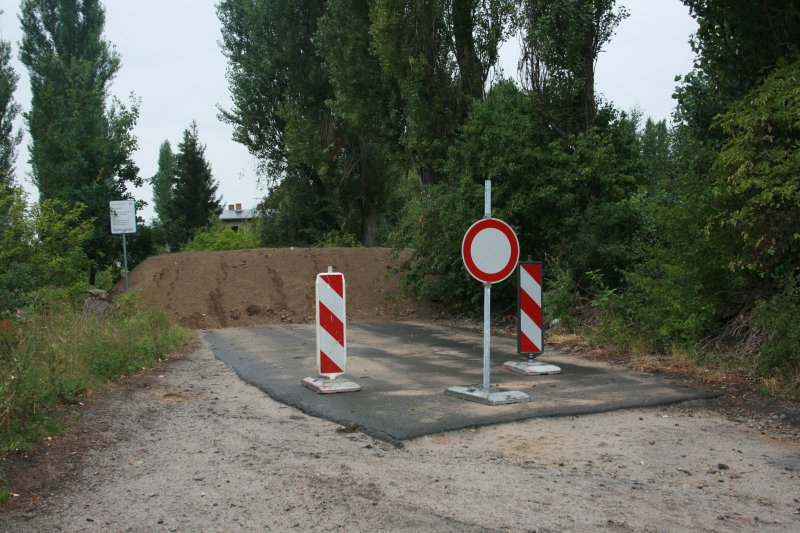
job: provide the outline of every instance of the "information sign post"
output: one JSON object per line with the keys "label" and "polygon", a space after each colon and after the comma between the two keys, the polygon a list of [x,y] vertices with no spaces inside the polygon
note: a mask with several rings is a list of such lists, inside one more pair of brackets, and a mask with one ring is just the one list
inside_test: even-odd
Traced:
{"label": "information sign post", "polygon": [[483,284],[484,292],[483,376],[482,386],[458,386],[447,388],[446,394],[490,405],[495,405],[528,401],[530,396],[521,392],[491,386],[490,376],[491,358],[491,325],[490,320],[491,298],[491,286],[506,279],[515,271],[519,258],[519,244],[516,235],[509,225],[501,220],[491,217],[491,181],[487,180],[485,184],[485,202],[484,217],[473,224],[467,231],[462,242],[462,258],[469,273]]}
{"label": "information sign post", "polygon": [[109,201],[110,215],[110,225],[112,234],[121,234],[123,242],[123,266],[125,278],[125,288],[128,288],[127,242],[126,235],[136,233],[136,220],[135,201],[131,199],[127,200]]}

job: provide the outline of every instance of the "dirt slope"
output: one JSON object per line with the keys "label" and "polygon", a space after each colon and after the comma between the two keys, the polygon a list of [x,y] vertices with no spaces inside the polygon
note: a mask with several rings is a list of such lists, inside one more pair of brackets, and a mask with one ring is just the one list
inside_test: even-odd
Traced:
{"label": "dirt slope", "polygon": [[328,265],[345,275],[348,319],[357,321],[383,320],[432,317],[434,311],[431,305],[405,296],[401,293],[399,279],[391,270],[401,261],[392,250],[384,248],[290,248],[286,249],[259,249],[211,252],[185,252],[150,257],[136,267],[129,275],[129,290],[140,290],[145,301],[164,309],[179,323],[195,328],[209,328],[271,324],[285,322],[313,322],[315,318],[314,302],[316,274],[327,271]]}

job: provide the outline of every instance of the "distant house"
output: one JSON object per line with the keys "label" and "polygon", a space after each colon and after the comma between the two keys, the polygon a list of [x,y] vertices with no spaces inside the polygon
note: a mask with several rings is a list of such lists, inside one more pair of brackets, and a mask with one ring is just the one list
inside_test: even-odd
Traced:
{"label": "distant house", "polygon": [[235,204],[229,204],[227,209],[223,210],[219,217],[224,225],[236,231],[242,226],[251,221],[255,216],[255,209],[244,209],[241,203],[237,203]]}

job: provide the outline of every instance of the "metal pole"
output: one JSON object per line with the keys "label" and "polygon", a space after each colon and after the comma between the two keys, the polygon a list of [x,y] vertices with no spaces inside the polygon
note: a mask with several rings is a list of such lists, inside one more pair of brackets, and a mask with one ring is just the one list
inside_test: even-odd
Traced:
{"label": "metal pole", "polygon": [[124,264],[125,286],[126,291],[128,287],[128,272],[127,251],[127,247],[126,234],[124,233],[122,234],[123,240],[123,248]]}
{"label": "metal pole", "polygon": [[483,356],[483,388],[486,389],[490,388],[490,339],[491,335],[490,324],[491,283],[484,283],[484,323]]}
{"label": "metal pole", "polygon": [[[486,389],[490,388],[490,340],[491,336],[490,323],[491,291],[491,283],[484,283],[484,312],[483,367],[483,388]],[[485,218],[491,218],[491,180],[485,180]]]}
{"label": "metal pole", "polygon": [[485,180],[485,211],[484,218],[491,218],[491,180]]}

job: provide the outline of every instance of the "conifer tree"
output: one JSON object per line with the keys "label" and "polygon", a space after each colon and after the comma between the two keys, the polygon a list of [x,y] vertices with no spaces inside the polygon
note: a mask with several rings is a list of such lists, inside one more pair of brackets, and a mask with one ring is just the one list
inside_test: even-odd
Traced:
{"label": "conifer tree", "polygon": [[194,120],[188,129],[184,130],[182,142],[178,146],[178,152],[175,158],[175,184],[171,206],[172,213],[171,218],[176,229],[170,244],[176,248],[186,243],[201,229],[209,227],[222,210],[221,199],[216,196],[218,184],[213,178],[211,166],[205,159],[205,146],[200,143],[197,124]]}

